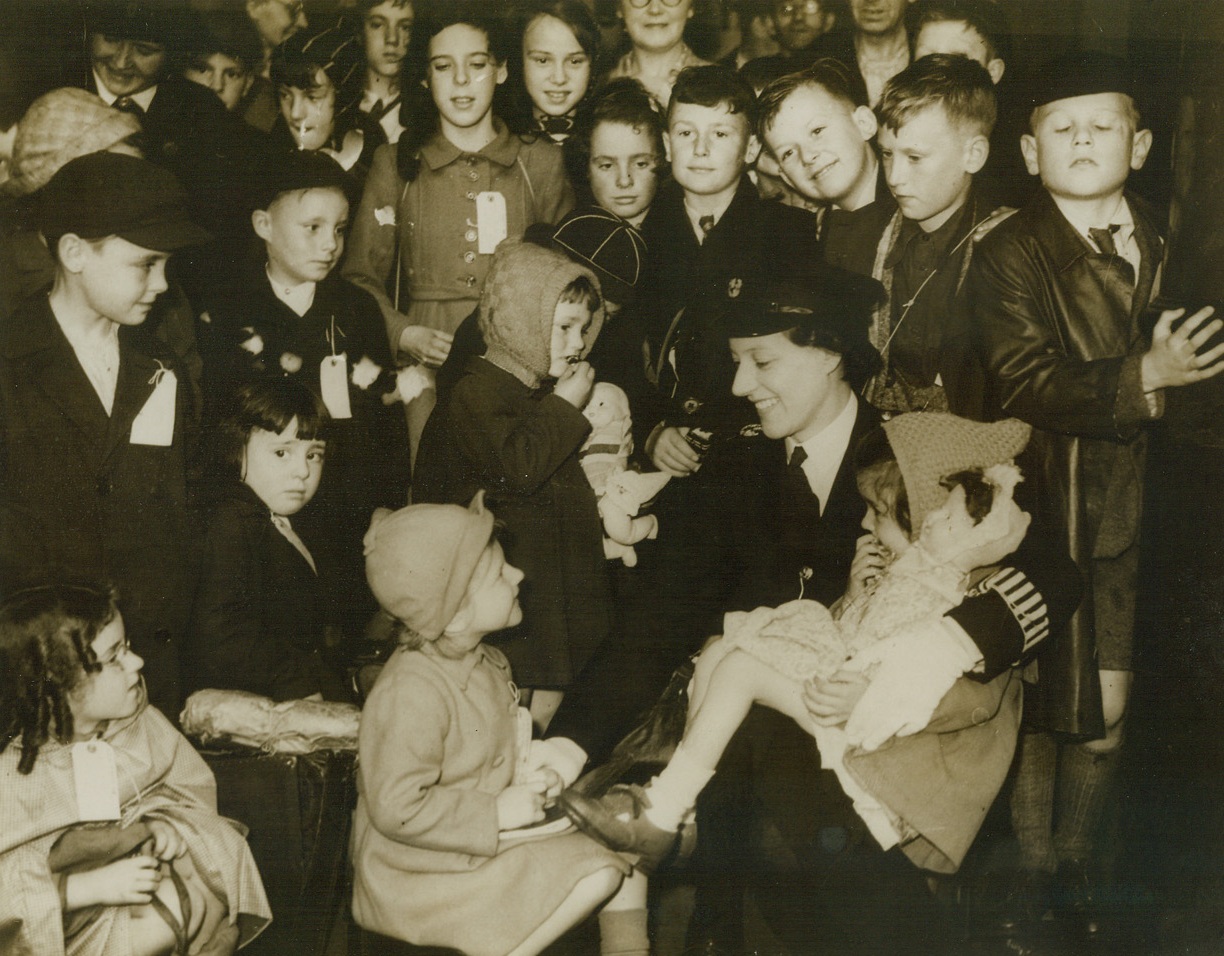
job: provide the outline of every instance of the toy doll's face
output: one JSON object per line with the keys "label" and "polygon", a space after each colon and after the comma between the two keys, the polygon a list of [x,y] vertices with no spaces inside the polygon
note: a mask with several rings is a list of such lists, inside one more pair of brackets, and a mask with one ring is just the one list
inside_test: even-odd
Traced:
{"label": "toy doll's face", "polygon": [[392,80],[397,78],[410,41],[414,19],[412,3],[396,3],[391,0],[384,1],[368,9],[363,20],[363,31],[365,58],[368,69],[379,75]]}
{"label": "toy doll's face", "polygon": [[571,29],[564,21],[543,13],[532,20],[524,32],[522,43],[524,85],[537,113],[547,116],[563,116],[572,112],[585,94],[589,84],[591,67],[590,58]]}
{"label": "toy doll's face", "polygon": [[86,674],[85,679],[68,693],[68,700],[73,715],[75,736],[79,741],[95,734],[99,724],[105,721],[123,719],[135,713],[143,701],[140,673],[144,661],[129,648],[122,617],[117,612],[115,617],[99,631],[90,646],[102,670]]}
{"label": "toy doll's face", "polygon": [[964,550],[967,541],[971,540],[972,532],[976,525],[967,510],[965,488],[957,483],[949,492],[947,499],[941,507],[930,512],[924,520],[919,537],[926,549],[934,556],[952,556]]}
{"label": "toy doll's face", "polygon": [[893,504],[867,499],[867,512],[860,526],[871,534],[886,548],[892,553],[894,557],[904,553],[911,545],[910,539],[895,518]]}
{"label": "toy doll's face", "polygon": [[280,110],[298,148],[311,151],[323,148],[332,139],[335,123],[335,87],[323,69],[318,69],[314,75],[315,85],[307,90],[294,86],[282,85],[278,91]]}
{"label": "toy doll's face", "polygon": [[794,90],[782,103],[764,134],[766,143],[777,160],[785,178],[801,195],[814,202],[828,202],[842,209],[853,210],[874,199],[875,182],[869,142],[877,131],[877,122],[871,110],[865,106],[857,107],[835,97],[819,85],[806,84]]}
{"label": "toy doll's face", "polygon": [[235,110],[252,85],[254,78],[254,73],[246,68],[241,62],[223,53],[215,52],[208,56],[190,61],[183,70],[186,79],[213,90],[222,101],[227,111]]}
{"label": "toy doll's face", "polygon": [[324,440],[298,438],[298,421],[295,416],[280,434],[257,428],[253,429],[244,448],[242,466],[243,481],[251,488],[272,513],[291,517],[307,505],[316,493],[322,474],[326,448]]}
{"label": "toy doll's face", "polygon": [[580,361],[586,347],[585,337],[591,327],[592,316],[590,306],[584,301],[579,302],[558,302],[554,312],[550,348],[550,360],[549,377],[560,378],[568,366]]}
{"label": "toy doll's face", "polygon": [[657,167],[661,159],[657,154],[655,141],[650,131],[642,127],[616,122],[601,122],[592,130],[588,171],[592,193],[598,205],[640,227],[657,191],[658,179]]}
{"label": "toy doll's face", "polygon": [[439,112],[443,128],[468,129],[475,127],[489,115],[497,85],[506,81],[507,73],[505,65],[498,62],[491,52],[487,35],[482,31],[468,24],[458,23],[446,27],[430,40],[426,85]]}
{"label": "toy doll's face", "polygon": [[256,210],[251,217],[255,233],[266,243],[270,276],[275,280],[291,286],[310,281],[317,282],[326,277],[339,261],[344,249],[344,241],[348,223],[348,200],[340,190],[328,188],[284,193],[277,197],[266,210]]}

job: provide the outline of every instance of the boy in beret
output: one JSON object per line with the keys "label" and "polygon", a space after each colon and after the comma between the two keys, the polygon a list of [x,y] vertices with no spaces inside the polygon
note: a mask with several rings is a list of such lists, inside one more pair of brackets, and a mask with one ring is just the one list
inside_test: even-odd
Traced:
{"label": "boy in beret", "polygon": [[[1063,518],[1068,546],[1085,579],[1090,596],[1072,620],[1066,658],[1083,665],[1077,671],[1042,660],[1038,692],[1025,709],[1041,716],[1038,727],[1090,739],[1060,746],[1049,733],[1027,733],[1023,739],[1012,820],[1021,844],[1023,916],[1039,917],[1048,902],[1052,874],[1058,870],[1063,902],[1076,911],[1091,906],[1092,837],[1109,797],[1129,695],[1147,426],[1162,415],[1165,389],[1201,381],[1224,371],[1224,348],[1203,346],[1224,324],[1207,308],[1187,317],[1182,310],[1163,312],[1150,335],[1140,321],[1156,290],[1162,245],[1153,217],[1126,188],[1128,174],[1144,166],[1152,134],[1141,127],[1125,64],[1104,54],[1085,52],[1064,56],[1045,68],[1046,85],[1034,93],[1029,131],[1021,141],[1027,168],[1043,185],[1033,202],[983,240],[970,268],[968,283],[981,348],[1001,414],[1019,417],[1035,426],[1026,471],[1047,510]],[[1072,691],[1055,701],[1049,691],[1057,683]]]}
{"label": "boy in beret", "polygon": [[185,508],[186,384],[172,352],[142,326],[160,294],[167,289],[165,269],[172,252],[210,238],[188,219],[183,190],[170,173],[128,154],[95,153],[70,161],[41,189],[35,219],[57,265],[49,294],[28,299],[0,329],[0,576],[7,589],[50,578],[108,580],[116,584],[133,649],[144,659],[149,701],[171,716],[179,712],[178,646],[185,624],[188,588]]}
{"label": "boy in beret", "polygon": [[333,421],[334,450],[329,444],[327,467],[315,499],[298,517],[307,538],[318,543],[317,561],[326,562],[338,587],[330,597],[335,620],[358,626],[376,609],[363,581],[360,541],[374,507],[403,505],[409,481],[405,420],[399,404],[398,384],[378,306],[372,296],[334,274],[345,247],[352,181],[335,161],[322,153],[291,150],[269,153],[255,184],[251,222],[265,255],[246,262],[213,289],[209,300],[204,379],[206,421],[214,423],[241,386],[266,376],[293,376],[323,400]]}

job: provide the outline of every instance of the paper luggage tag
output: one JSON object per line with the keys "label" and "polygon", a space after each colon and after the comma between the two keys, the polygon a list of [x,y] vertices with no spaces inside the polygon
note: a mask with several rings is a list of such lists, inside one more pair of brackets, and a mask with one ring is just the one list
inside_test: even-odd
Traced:
{"label": "paper luggage tag", "polygon": [[320,369],[320,377],[321,397],[332,419],[348,419],[352,418],[348,386],[347,357],[345,353],[323,357]]}
{"label": "paper luggage tag", "polygon": [[79,814],[82,821],[103,821],[120,819],[120,807],[117,768],[115,755],[111,746],[103,740],[92,740],[73,744],[72,751],[73,776]]}
{"label": "paper luggage tag", "polygon": [[163,366],[155,374],[153,379],[154,389],[139,412],[133,420],[130,432],[130,444],[167,447],[173,443],[176,406],[177,378],[174,372]]}
{"label": "paper luggage tag", "polygon": [[482,254],[492,254],[508,234],[508,225],[506,201],[504,195],[495,191],[482,191],[476,196],[478,237],[478,252]]}

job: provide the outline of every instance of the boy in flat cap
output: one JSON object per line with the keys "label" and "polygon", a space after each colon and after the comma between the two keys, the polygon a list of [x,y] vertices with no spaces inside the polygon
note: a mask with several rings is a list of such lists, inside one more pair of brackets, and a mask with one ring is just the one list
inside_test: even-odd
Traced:
{"label": "boy in flat cap", "polygon": [[185,625],[187,586],[184,458],[187,390],[171,351],[142,326],[158,296],[168,288],[164,269],[172,252],[210,238],[188,219],[183,191],[171,174],[133,156],[99,152],[68,162],[41,191],[36,221],[58,264],[49,294],[28,299],[0,331],[0,578],[9,589],[51,577],[109,579],[117,586],[133,649],[143,658],[150,702],[172,716],[180,703],[177,646]]}
{"label": "boy in flat cap", "polygon": [[[1144,166],[1152,134],[1141,126],[1124,63],[1105,55],[1085,52],[1065,56],[1044,69],[1049,84],[1035,93],[1029,133],[1021,139],[1025,162],[1044,187],[1029,205],[982,242],[970,270],[968,285],[982,352],[1001,413],[1021,418],[1035,426],[1026,469],[1046,510],[1065,521],[1067,543],[1087,582],[1089,597],[1075,614],[1064,650],[1078,671],[1042,664],[1039,692],[1025,715],[1040,713],[1039,727],[1087,740],[1061,746],[1047,733],[1025,734],[1013,810],[1029,917],[1041,915],[1055,869],[1068,906],[1078,910],[1092,902],[1085,894],[1094,833],[1106,803],[1121,740],[1129,690],[1147,425],[1162,415],[1165,390],[1210,378],[1224,369],[1224,348],[1201,348],[1224,325],[1206,309],[1185,318],[1181,310],[1163,312],[1150,334],[1139,322],[1156,291],[1162,244],[1154,219],[1125,187],[1129,173]],[[1075,693],[1051,699],[1052,678],[1065,679]]]}
{"label": "boy in flat cap", "polygon": [[373,297],[334,274],[345,248],[352,181],[332,158],[317,152],[291,150],[268,153],[254,190],[251,223],[265,253],[244,263],[209,298],[204,383],[207,422],[215,422],[240,387],[266,377],[292,376],[322,399],[331,417],[334,448],[329,446],[326,471],[314,501],[298,516],[306,537],[319,544],[315,559],[328,565],[337,586],[331,597],[334,615],[357,626],[376,609],[363,581],[360,542],[374,508],[405,503],[409,478],[405,423],[397,392],[397,381],[380,313]]}

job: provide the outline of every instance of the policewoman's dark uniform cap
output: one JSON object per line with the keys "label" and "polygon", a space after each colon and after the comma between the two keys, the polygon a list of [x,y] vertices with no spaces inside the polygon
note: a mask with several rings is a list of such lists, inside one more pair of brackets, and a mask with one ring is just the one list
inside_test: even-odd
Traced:
{"label": "policewoman's dark uniform cap", "polygon": [[117,153],[99,152],[80,157],[64,165],[38,193],[37,224],[43,235],[56,238],[71,233],[90,240],[118,236],[138,246],[160,252],[168,252],[209,241],[212,235],[192,222],[187,210],[187,195],[173,173],[143,159]]}
{"label": "policewoman's dark uniform cap", "polygon": [[1058,100],[1103,93],[1117,93],[1135,98],[1136,90],[1132,73],[1127,63],[1118,57],[1100,51],[1080,50],[1061,54],[1047,63],[1033,82],[1030,90],[1032,110]]}
{"label": "policewoman's dark uniform cap", "polygon": [[760,337],[794,329],[807,330],[821,328],[835,333],[837,339],[848,347],[853,344],[866,344],[874,310],[884,299],[884,288],[877,280],[837,267],[825,265],[806,274],[778,276],[745,288],[745,293],[733,301],[724,320],[724,329],[728,338]]}

